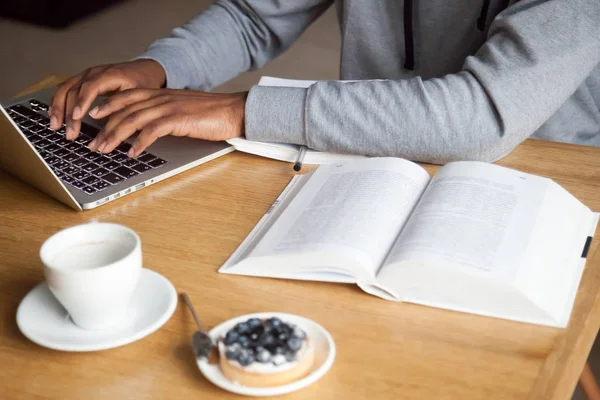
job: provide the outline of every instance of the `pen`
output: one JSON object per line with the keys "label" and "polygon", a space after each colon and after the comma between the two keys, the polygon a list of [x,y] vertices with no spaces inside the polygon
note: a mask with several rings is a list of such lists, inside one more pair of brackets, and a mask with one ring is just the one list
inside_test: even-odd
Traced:
{"label": "pen", "polygon": [[299,150],[298,151],[298,155],[293,167],[294,171],[300,171],[302,167],[303,161],[307,150],[307,146],[300,146]]}

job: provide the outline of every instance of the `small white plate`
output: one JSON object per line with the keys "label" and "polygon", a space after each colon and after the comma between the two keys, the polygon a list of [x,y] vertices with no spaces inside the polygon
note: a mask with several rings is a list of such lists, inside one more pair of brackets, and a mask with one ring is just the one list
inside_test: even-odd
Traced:
{"label": "small white plate", "polygon": [[124,345],[140,339],[152,333],[161,327],[172,316],[177,304],[177,294],[172,284],[163,276],[153,271],[146,269],[142,269],[138,285],[132,298],[129,308],[127,321],[117,328],[97,331],[85,330],[75,325],[69,317],[67,312],[51,293],[46,283],[40,284],[30,291],[20,303],[17,313],[17,324],[21,332],[30,340],[42,346],[57,350],[70,351],[93,351],[109,349]]}
{"label": "small white plate", "polygon": [[299,325],[304,329],[313,342],[315,349],[315,362],[309,375],[299,380],[286,385],[266,388],[258,388],[243,386],[228,380],[223,374],[219,365],[210,365],[206,359],[197,359],[197,363],[200,370],[209,381],[221,388],[234,393],[250,396],[276,396],[299,390],[317,381],[330,369],[335,359],[336,350],[334,341],[330,333],[314,321],[295,315],[284,313],[257,313],[240,316],[224,322],[211,330],[209,334],[215,342],[238,323],[253,318],[263,319],[273,317],[277,317],[284,321]]}

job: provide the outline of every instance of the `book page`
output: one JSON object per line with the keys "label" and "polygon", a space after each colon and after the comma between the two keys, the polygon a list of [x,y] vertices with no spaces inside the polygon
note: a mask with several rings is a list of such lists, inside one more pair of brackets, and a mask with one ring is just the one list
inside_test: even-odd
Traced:
{"label": "book page", "polygon": [[[489,164],[474,162],[455,162],[441,168],[433,179],[387,259],[386,265],[408,260],[457,266],[472,274],[482,275],[510,283],[515,277],[532,232],[536,223],[537,212],[541,207],[550,180],[532,175]],[[384,266],[380,272],[384,275],[389,273]]]}
{"label": "book page", "polygon": [[334,254],[343,259],[350,259],[370,269],[369,274],[373,276],[413,209],[429,180],[427,172],[416,164],[405,160],[389,158],[372,158],[349,163],[323,166],[317,170],[261,240],[252,252],[251,257],[291,254],[310,254],[321,253]]}

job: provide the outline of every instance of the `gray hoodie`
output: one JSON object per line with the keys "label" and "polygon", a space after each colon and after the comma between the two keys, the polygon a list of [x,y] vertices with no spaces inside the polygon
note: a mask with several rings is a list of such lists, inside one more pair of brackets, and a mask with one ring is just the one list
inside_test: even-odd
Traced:
{"label": "gray hoodie", "polygon": [[[441,164],[456,160],[478,160],[491,161],[501,158],[528,137],[600,146],[600,0],[335,0],[342,38],[341,79],[360,82],[321,81],[308,88],[252,87],[246,103],[246,137],[251,140],[294,143],[325,151],[396,157]],[[153,43],[141,57],[157,60],[166,70],[168,87],[208,90],[247,70],[258,68],[288,48],[301,33],[332,4],[333,0],[218,0],[209,9],[166,37]]]}

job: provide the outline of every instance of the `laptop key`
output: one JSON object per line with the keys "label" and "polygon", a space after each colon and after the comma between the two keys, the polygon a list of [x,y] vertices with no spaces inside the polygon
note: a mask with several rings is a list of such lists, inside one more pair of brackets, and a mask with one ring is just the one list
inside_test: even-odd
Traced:
{"label": "laptop key", "polygon": [[46,147],[45,150],[48,152],[53,152],[58,150],[61,149],[58,145],[52,143]]}
{"label": "laptop key", "polygon": [[35,114],[37,115],[32,115],[30,118],[30,120],[37,122],[43,119],[44,117],[44,116],[40,114]]}
{"label": "laptop key", "polygon": [[75,161],[80,158],[75,154],[74,153],[70,153],[62,157],[64,161],[71,162]]}
{"label": "laptop key", "polygon": [[28,136],[28,138],[31,143],[34,143],[38,141],[42,140],[42,137],[38,135],[35,134]]}
{"label": "laptop key", "polygon": [[63,147],[70,151],[74,151],[80,149],[82,146],[80,144],[73,142],[71,142],[66,145]]}
{"label": "laptop key", "polygon": [[10,107],[9,110],[19,113],[21,115],[28,115],[31,111],[26,107],[20,104],[17,104]]}
{"label": "laptop key", "polygon": [[22,128],[28,129],[30,128],[38,125],[35,122],[31,121],[27,121],[20,124],[21,129]]}
{"label": "laptop key", "polygon": [[101,155],[95,152],[89,152],[91,153],[87,153],[84,157],[90,161],[95,161],[102,157]]}
{"label": "laptop key", "polygon": [[98,167],[96,164],[92,163],[88,163],[79,168],[87,172],[91,172],[98,168]]}
{"label": "laptop key", "polygon": [[69,163],[66,162],[62,160],[60,160],[60,161],[53,164],[52,167],[55,170],[60,170],[69,166]]}
{"label": "laptop key", "polygon": [[79,158],[76,160],[71,162],[72,164],[73,165],[80,168],[84,166],[85,165],[87,165],[88,161],[83,158]]}
{"label": "laptop key", "polygon": [[89,186],[86,186],[82,188],[83,191],[89,195],[90,195],[96,192],[96,188],[95,190],[94,188]]}
{"label": "laptop key", "polygon": [[63,148],[61,148],[53,153],[56,154],[54,155],[61,157],[63,157],[69,154],[72,154],[69,151]]}
{"label": "laptop key", "polygon": [[126,155],[121,153],[117,153],[113,158],[112,156],[112,160],[117,162],[121,163],[129,159],[130,158]]}
{"label": "laptop key", "polygon": [[131,168],[140,173],[143,173],[149,170],[151,170],[151,167],[145,164],[141,163],[137,164]]}
{"label": "laptop key", "polygon": [[124,177],[125,178],[129,178],[139,174],[137,172],[124,166],[120,166],[112,171]]}
{"label": "laptop key", "polygon": [[80,170],[72,174],[73,177],[78,180],[81,180],[90,176],[89,174],[84,172]]}
{"label": "laptop key", "polygon": [[102,177],[110,172],[110,171],[103,168],[97,168],[96,170],[92,171],[92,174],[99,177]]}
{"label": "laptop key", "polygon": [[39,149],[42,149],[52,144],[50,141],[43,139],[39,141],[37,141],[34,145],[35,147]]}
{"label": "laptop key", "polygon": [[95,162],[101,165],[103,165],[111,161],[110,159],[104,156],[101,156],[95,160]]}
{"label": "laptop key", "polygon": [[108,169],[113,170],[121,166],[120,165],[120,164],[116,162],[112,161],[109,162],[103,165],[103,167]]}
{"label": "laptop key", "polygon": [[81,189],[85,187],[86,186],[85,183],[84,183],[80,181],[75,181],[71,183],[71,185],[79,189]]}
{"label": "laptop key", "polygon": [[74,167],[69,165],[61,170],[64,173],[68,175],[72,175],[76,173],[78,170],[78,169]]}
{"label": "laptop key", "polygon": [[156,168],[161,167],[167,163],[166,161],[161,158],[157,158],[156,160],[152,160],[147,164],[153,168]]}
{"label": "laptop key", "polygon": [[50,155],[48,158],[44,157],[45,160],[47,164],[52,165],[56,163],[62,161],[59,158],[55,157],[49,153]]}
{"label": "laptop key", "polygon": [[117,146],[116,150],[123,153],[127,153],[130,150],[131,146],[129,143],[125,142],[122,143],[118,145],[120,146]]}
{"label": "laptop key", "polygon": [[91,186],[97,190],[97,191],[101,191],[109,187],[110,185],[110,184],[104,181],[100,181],[96,183]]}
{"label": "laptop key", "polygon": [[88,185],[91,185],[100,181],[100,178],[97,177],[92,175],[93,176],[89,176],[83,179],[82,178],[82,182]]}
{"label": "laptop key", "polygon": [[147,162],[154,160],[156,157],[154,155],[147,153],[147,154],[137,157],[137,160],[142,161],[140,162],[149,163]]}
{"label": "laptop key", "polygon": [[117,184],[125,180],[124,179],[124,178],[112,172],[110,172],[102,177],[103,179],[113,185]]}
{"label": "laptop key", "polygon": [[36,132],[36,133],[41,136],[45,138],[54,133],[50,130],[45,128],[43,128]]}
{"label": "laptop key", "polygon": [[75,140],[75,142],[79,144],[86,145],[92,141],[92,139],[84,135],[79,135]]}
{"label": "laptop key", "polygon": [[62,177],[61,180],[66,183],[71,184],[77,180],[74,177],[66,175],[67,176]]}
{"label": "laptop key", "polygon": [[80,132],[87,136],[91,138],[95,138],[95,137],[99,131],[99,129],[92,126],[86,123],[82,123],[81,126]]}
{"label": "laptop key", "polygon": [[20,124],[26,121],[27,120],[26,118],[21,116],[17,114],[14,114],[17,116],[11,116],[11,117],[16,124]]}
{"label": "laptop key", "polygon": [[54,132],[53,133],[47,136],[46,135],[46,139],[52,142],[57,142],[62,138]]}
{"label": "laptop key", "polygon": [[57,177],[61,179],[66,176],[65,173],[64,173],[61,171],[54,171],[54,172],[57,176]]}
{"label": "laptop key", "polygon": [[41,132],[45,130],[45,127],[41,126],[36,124],[36,125],[33,126],[29,128],[30,131],[36,133]]}
{"label": "laptop key", "polygon": [[83,156],[87,154],[91,151],[85,147],[81,147],[81,148],[74,151],[74,153],[80,156]]}
{"label": "laptop key", "polygon": [[57,144],[63,147],[64,147],[70,144],[71,142],[67,140],[63,137],[61,137],[58,141],[54,142]]}
{"label": "laptop key", "polygon": [[133,167],[140,164],[140,162],[135,159],[131,158],[129,158],[129,159],[122,163],[124,165],[128,167]]}

